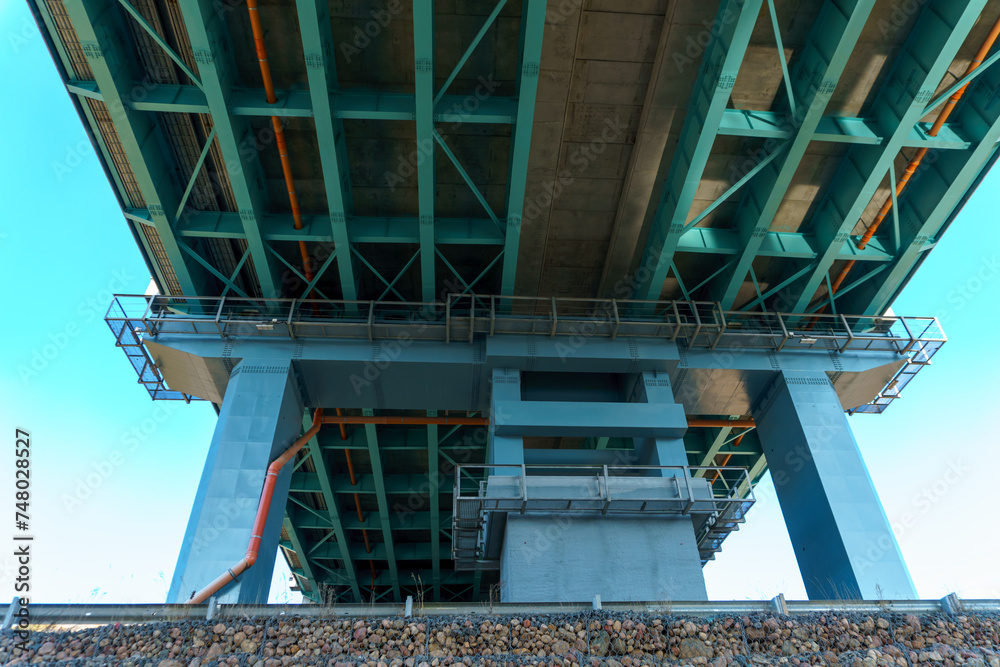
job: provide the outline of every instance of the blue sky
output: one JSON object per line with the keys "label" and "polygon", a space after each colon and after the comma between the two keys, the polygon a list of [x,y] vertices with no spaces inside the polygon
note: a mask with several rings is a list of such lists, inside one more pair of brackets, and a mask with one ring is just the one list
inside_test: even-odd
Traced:
{"label": "blue sky", "polygon": [[[150,279],[115,198],[24,1],[0,0],[0,90],[16,91],[17,103],[0,104],[0,127],[5,128],[5,149],[0,160],[0,300],[6,313],[0,371],[0,433],[12,449],[16,427],[32,433],[33,600],[47,602],[158,602],[164,599],[216,419],[210,405],[151,402],[102,319],[112,292],[143,293]],[[954,590],[962,596],[1000,598],[1000,577],[994,563],[1000,544],[990,497],[1000,470],[1000,452],[991,425],[1000,393],[993,383],[1000,374],[1000,356],[992,347],[1000,293],[1000,228],[994,215],[1000,202],[1000,171],[988,178],[894,306],[897,314],[941,316],[951,341],[883,416],[852,416],[851,423],[921,597],[934,599]],[[704,569],[712,599],[768,598],[780,593],[803,600],[805,593],[769,478],[757,488],[759,500],[743,530],[730,537],[718,559]],[[0,504],[13,505],[13,455],[9,448],[0,460]],[[0,595],[13,596],[11,549],[0,549]],[[287,571],[277,570],[271,600],[288,601]]]}

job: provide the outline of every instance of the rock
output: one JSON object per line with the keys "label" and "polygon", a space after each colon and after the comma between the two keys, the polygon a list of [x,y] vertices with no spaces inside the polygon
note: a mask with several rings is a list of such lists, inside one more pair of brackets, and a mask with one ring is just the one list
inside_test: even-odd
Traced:
{"label": "rock", "polygon": [[221,644],[216,642],[211,645],[205,657],[208,659],[212,659],[217,657],[221,655],[223,651],[223,648]]}
{"label": "rock", "polygon": [[156,667],[183,667],[183,665],[180,661],[172,659],[166,659],[160,661]]}
{"label": "rock", "polygon": [[40,647],[37,652],[38,655],[48,655],[54,653],[56,649],[54,642],[45,642]]}
{"label": "rock", "polygon": [[682,659],[705,658],[712,658],[714,654],[713,649],[705,644],[704,642],[698,639],[689,637],[681,640],[679,647],[679,657]]}
{"label": "rock", "polygon": [[558,640],[552,644],[552,652],[556,655],[564,655],[570,651],[570,646],[568,642],[562,640]]}
{"label": "rock", "polygon": [[594,639],[591,648],[591,652],[595,655],[602,657],[607,656],[610,640],[610,636],[607,631],[602,630]]}
{"label": "rock", "polygon": [[220,635],[225,633],[226,629],[227,629],[225,625],[220,623],[213,627],[213,632]]}
{"label": "rock", "polygon": [[240,644],[240,649],[245,653],[254,653],[258,647],[254,641],[248,639],[244,639]]}
{"label": "rock", "polygon": [[188,667],[200,667],[201,663],[201,658],[199,657],[195,657],[189,662]]}

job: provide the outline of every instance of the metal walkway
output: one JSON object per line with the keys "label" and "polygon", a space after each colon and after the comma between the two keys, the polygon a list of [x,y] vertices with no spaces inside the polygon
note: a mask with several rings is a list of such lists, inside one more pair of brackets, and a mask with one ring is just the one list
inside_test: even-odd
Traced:
{"label": "metal walkway", "polygon": [[[661,466],[623,466],[473,464],[456,466],[453,501],[452,554],[456,571],[498,569],[499,561],[486,558],[487,526],[491,515],[511,513],[610,514],[689,516],[693,519],[702,565],[713,559],[727,536],[738,529],[755,500],[746,468],[731,467]],[[706,477],[694,477],[697,472],[703,472]]]}
{"label": "metal walkway", "polygon": [[335,338],[372,340],[405,337],[412,340],[431,340],[458,344],[472,341],[478,336],[513,335],[655,338],[674,341],[687,349],[737,348],[741,349],[894,352],[908,359],[873,402],[851,411],[881,413],[948,340],[935,317],[870,316],[724,311],[717,302],[508,297],[485,295],[450,295],[445,302],[423,303],[372,301],[343,301],[116,295],[105,318],[153,399],[192,399],[166,387],[153,362],[139,342],[156,334],[240,336],[275,338]]}

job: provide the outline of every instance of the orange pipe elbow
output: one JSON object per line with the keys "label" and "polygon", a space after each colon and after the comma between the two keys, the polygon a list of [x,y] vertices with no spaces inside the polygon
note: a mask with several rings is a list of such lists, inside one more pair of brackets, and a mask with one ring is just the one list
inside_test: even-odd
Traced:
{"label": "orange pipe elbow", "polygon": [[255,564],[259,554],[259,550],[271,503],[278,475],[280,471],[322,427],[322,409],[315,409],[312,426],[274,461],[268,467],[256,515],[246,553],[243,558],[185,603],[188,604],[198,604],[202,603]]}

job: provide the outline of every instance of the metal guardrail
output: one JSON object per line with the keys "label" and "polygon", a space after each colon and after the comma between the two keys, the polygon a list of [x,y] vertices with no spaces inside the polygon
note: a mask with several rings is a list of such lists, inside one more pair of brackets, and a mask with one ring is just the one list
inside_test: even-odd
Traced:
{"label": "metal guardrail", "polygon": [[714,350],[719,347],[781,351],[787,349],[894,352],[909,360],[874,402],[851,412],[882,412],[947,340],[938,320],[932,317],[872,316],[726,311],[716,302],[514,297],[489,295],[452,295],[443,302],[338,301],[223,297],[180,297],[153,295],[116,295],[105,318],[153,399],[191,399],[177,392],[170,393],[141,343],[142,338],[159,334],[186,335],[250,336],[283,339],[335,337],[370,341],[387,338],[452,342],[473,341],[477,335],[517,334],[521,335],[654,338],[672,340],[685,347]]}
{"label": "metal guardrail", "polygon": [[[407,606],[403,604],[271,605],[101,604],[47,604],[31,603],[30,608],[31,625],[35,627],[50,625],[100,625],[112,623],[149,623],[234,618],[273,618],[282,616],[308,618],[360,618],[405,617]],[[1000,613],[1000,599],[960,599],[949,596],[940,600],[881,600],[877,601],[847,600],[819,601],[749,600],[694,602],[603,602],[598,606],[601,612],[633,612],[672,615],[710,616],[786,612],[791,615],[838,612],[857,613],[953,614]],[[454,616],[522,616],[528,614],[573,614],[597,610],[596,602],[572,603],[466,603],[456,604],[430,603],[413,608],[413,615],[425,617]],[[7,604],[4,614],[11,609]]]}
{"label": "metal guardrail", "polygon": [[[456,570],[497,569],[498,563],[484,558],[487,516],[492,513],[524,513],[533,511],[549,513],[651,514],[696,517],[696,537],[702,564],[714,559],[727,536],[738,529],[755,500],[747,469],[734,467],[623,465],[513,464],[464,464],[456,466],[452,517],[452,555]],[[553,488],[553,482],[563,477],[574,479],[572,495]],[[695,478],[700,471],[707,477]]]}

